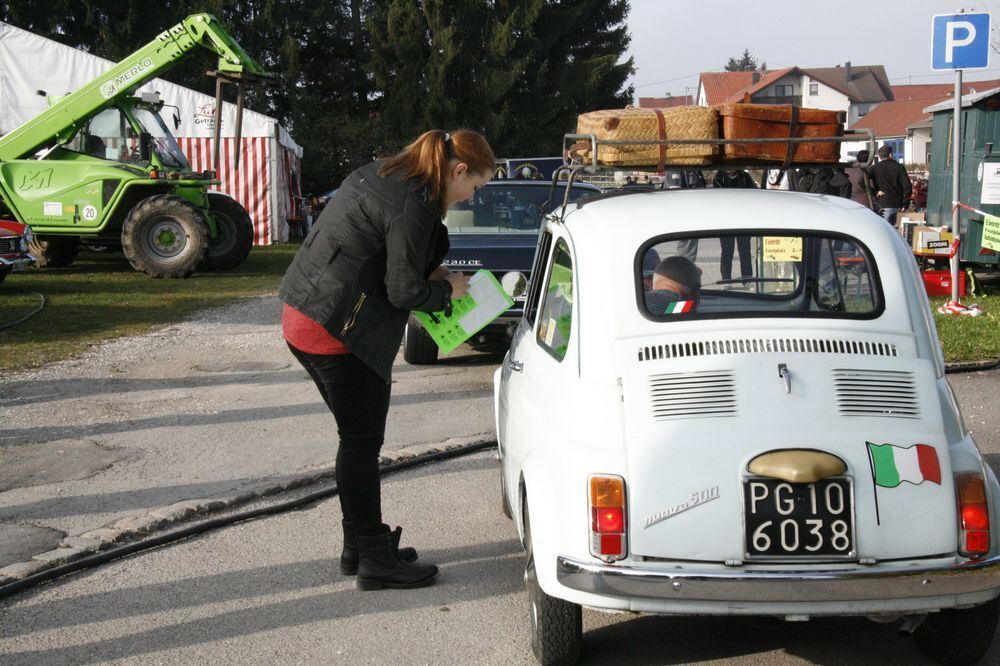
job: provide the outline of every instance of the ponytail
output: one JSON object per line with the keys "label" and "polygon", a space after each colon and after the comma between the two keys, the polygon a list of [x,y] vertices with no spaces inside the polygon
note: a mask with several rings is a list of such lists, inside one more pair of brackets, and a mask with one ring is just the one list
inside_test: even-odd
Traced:
{"label": "ponytail", "polygon": [[451,160],[467,163],[471,173],[492,173],[496,162],[493,152],[485,138],[474,130],[460,129],[449,133],[438,129],[425,132],[400,152],[387,160],[380,170],[380,175],[386,176],[397,172],[403,180],[413,180],[418,187],[427,187],[430,200],[441,201]]}

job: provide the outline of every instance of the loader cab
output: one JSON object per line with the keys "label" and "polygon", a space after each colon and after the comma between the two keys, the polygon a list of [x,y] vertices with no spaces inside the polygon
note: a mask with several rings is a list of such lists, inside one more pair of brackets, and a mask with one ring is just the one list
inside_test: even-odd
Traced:
{"label": "loader cab", "polygon": [[190,166],[174,137],[159,114],[163,104],[156,95],[143,97],[125,98],[117,105],[106,108],[86,121],[81,129],[65,147],[69,151],[98,159],[114,161],[143,167],[150,166],[169,171],[190,171]]}

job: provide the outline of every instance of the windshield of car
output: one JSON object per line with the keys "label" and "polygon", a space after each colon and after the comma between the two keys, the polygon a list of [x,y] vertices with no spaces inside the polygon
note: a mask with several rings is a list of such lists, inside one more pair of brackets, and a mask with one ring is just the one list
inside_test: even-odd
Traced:
{"label": "windshield of car", "polygon": [[636,278],[639,307],[650,318],[667,321],[690,318],[781,316],[810,317],[871,318],[879,315],[882,308],[881,291],[875,266],[866,248],[858,240],[832,233],[741,230],[733,234],[673,236],[652,239],[639,249]]}
{"label": "windshield of car", "polygon": [[[530,185],[516,182],[490,181],[487,186],[479,189],[471,200],[454,204],[449,209],[444,221],[451,234],[498,233],[517,233],[537,235],[541,222],[543,209],[549,197],[552,188],[548,185]],[[573,187],[570,193],[570,201],[575,201],[584,196],[598,194],[598,190],[582,187]],[[561,205],[565,191],[563,185],[558,185],[555,190],[553,207]]]}
{"label": "windshield of car", "polygon": [[175,139],[163,122],[159,114],[145,108],[137,107],[134,111],[136,119],[152,137],[152,147],[159,156],[163,166],[181,169],[191,169]]}

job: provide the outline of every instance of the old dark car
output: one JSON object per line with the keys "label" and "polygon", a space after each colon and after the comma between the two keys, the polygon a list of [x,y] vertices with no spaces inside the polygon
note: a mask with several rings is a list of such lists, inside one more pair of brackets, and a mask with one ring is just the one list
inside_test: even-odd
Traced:
{"label": "old dark car", "polygon": [[[449,232],[451,248],[443,263],[454,272],[473,273],[481,269],[489,269],[514,299],[514,306],[468,341],[475,349],[504,351],[507,346],[514,327],[522,315],[525,293],[543,214],[552,190],[552,182],[496,179],[477,192],[473,200],[453,205],[444,220]],[[433,364],[438,358],[438,347],[415,317],[410,317],[403,345],[404,359],[411,364]],[[600,188],[588,183],[574,183],[568,201],[601,193]],[[557,184],[553,196],[552,208],[561,205],[565,194],[565,184]]]}
{"label": "old dark car", "polygon": [[16,221],[0,219],[0,283],[2,283],[13,270],[20,270],[34,263],[34,259],[28,252],[28,247],[32,240],[32,233],[29,226]]}

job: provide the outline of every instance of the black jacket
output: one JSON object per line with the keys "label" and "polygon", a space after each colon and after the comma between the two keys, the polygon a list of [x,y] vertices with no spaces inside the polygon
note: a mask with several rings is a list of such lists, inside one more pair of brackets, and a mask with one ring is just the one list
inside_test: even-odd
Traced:
{"label": "black jacket", "polygon": [[892,159],[880,160],[880,161],[871,168],[870,173],[871,184],[876,193],[880,191],[884,194],[877,197],[877,204],[882,208],[905,208],[909,205],[912,191],[912,184],[904,167],[898,162]]}
{"label": "black jacket", "polygon": [[388,383],[410,310],[441,311],[450,304],[451,286],[445,281],[428,281],[429,274],[439,266],[449,248],[447,229],[442,225],[440,203],[428,200],[426,189],[418,188],[394,175],[382,178],[378,173],[382,163],[377,161],[353,172],[335,193],[300,248],[285,275],[279,293],[283,301],[319,323]]}

